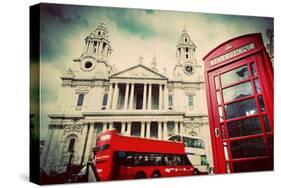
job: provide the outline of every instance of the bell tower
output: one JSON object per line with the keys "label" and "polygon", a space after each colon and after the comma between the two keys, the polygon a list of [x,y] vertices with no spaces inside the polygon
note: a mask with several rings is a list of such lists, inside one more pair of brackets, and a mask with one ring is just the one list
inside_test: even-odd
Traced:
{"label": "bell tower", "polygon": [[109,36],[108,31],[105,24],[104,23],[100,23],[98,27],[85,38],[85,46],[82,55],[78,58],[73,60],[78,63],[79,61],[81,70],[87,72],[93,71],[99,69],[99,73],[104,75],[110,73],[112,68],[111,67],[109,62],[110,60],[110,56],[112,52],[112,48],[109,40]]}
{"label": "bell tower", "polygon": [[196,46],[189,35],[185,27],[184,28],[177,44],[176,48],[176,52],[177,62],[174,68],[173,77],[177,80],[194,81],[195,78],[194,73],[196,73],[198,68],[202,67],[201,66],[197,64],[196,55]]}

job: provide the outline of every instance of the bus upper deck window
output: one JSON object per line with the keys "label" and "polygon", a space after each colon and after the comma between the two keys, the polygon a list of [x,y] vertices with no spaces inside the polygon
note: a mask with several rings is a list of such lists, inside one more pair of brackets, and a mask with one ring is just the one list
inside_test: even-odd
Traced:
{"label": "bus upper deck window", "polygon": [[99,151],[103,151],[108,149],[110,145],[108,144],[107,144],[100,146],[100,147]]}
{"label": "bus upper deck window", "polygon": [[104,135],[102,136],[101,136],[100,140],[103,141],[109,140],[111,137],[111,135]]}

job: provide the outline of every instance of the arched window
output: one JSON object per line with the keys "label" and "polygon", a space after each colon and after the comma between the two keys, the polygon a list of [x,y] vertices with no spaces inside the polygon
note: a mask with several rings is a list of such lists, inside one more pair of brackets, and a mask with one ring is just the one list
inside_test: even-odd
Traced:
{"label": "arched window", "polygon": [[68,152],[74,152],[75,142],[76,140],[73,138],[69,141]]}

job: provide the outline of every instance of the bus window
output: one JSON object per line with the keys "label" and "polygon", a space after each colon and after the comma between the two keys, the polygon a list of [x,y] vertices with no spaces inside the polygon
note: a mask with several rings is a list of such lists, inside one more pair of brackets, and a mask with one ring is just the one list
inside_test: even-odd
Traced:
{"label": "bus window", "polygon": [[94,150],[93,148],[94,152],[104,151],[106,150],[111,146],[109,144],[106,144],[99,147],[95,147]]}
{"label": "bus window", "polygon": [[201,155],[201,165],[204,166],[208,165],[208,163],[206,155]]}
{"label": "bus window", "polygon": [[187,165],[191,165],[191,164],[186,156],[187,155],[167,155],[164,157],[165,163],[168,167],[169,166]]}
{"label": "bus window", "polygon": [[181,142],[181,136],[177,135],[175,135],[171,137],[170,138],[169,140],[180,142]]}
{"label": "bus window", "polygon": [[200,148],[205,149],[205,148],[203,140],[195,138],[184,137],[184,141],[185,147]]}

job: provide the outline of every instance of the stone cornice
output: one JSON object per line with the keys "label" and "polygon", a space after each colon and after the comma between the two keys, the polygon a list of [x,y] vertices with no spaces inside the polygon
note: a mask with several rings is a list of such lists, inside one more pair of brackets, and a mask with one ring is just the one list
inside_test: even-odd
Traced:
{"label": "stone cornice", "polygon": [[79,114],[48,114],[48,117],[52,119],[75,119],[77,120],[85,118],[83,115]]}
{"label": "stone cornice", "polygon": [[195,82],[190,82],[180,81],[174,80],[170,80],[169,79],[168,84],[177,84],[175,83],[184,84],[204,84],[206,83],[201,81]]}
{"label": "stone cornice", "polygon": [[[117,78],[115,77],[118,76],[118,75],[123,73],[129,71],[138,67],[142,67],[147,70],[154,73],[155,74],[161,77],[162,78],[156,78],[161,80],[165,79],[163,80],[167,80],[169,79],[165,76],[147,67],[142,64],[137,64],[137,65],[130,67],[114,74],[109,77],[112,78]],[[132,79],[136,79],[134,76]],[[123,78],[121,77],[117,77],[118,78]],[[128,78],[130,77],[126,77],[124,78]],[[146,79],[148,78],[144,78],[142,79]]]}
{"label": "stone cornice", "polygon": [[151,111],[142,111],[138,110],[132,111],[126,111],[121,110],[117,111],[102,111],[90,112],[86,112],[82,113],[82,115],[87,116],[148,116],[163,115],[172,116],[170,115],[184,116],[185,113],[183,112],[165,111],[157,111],[159,110]]}

